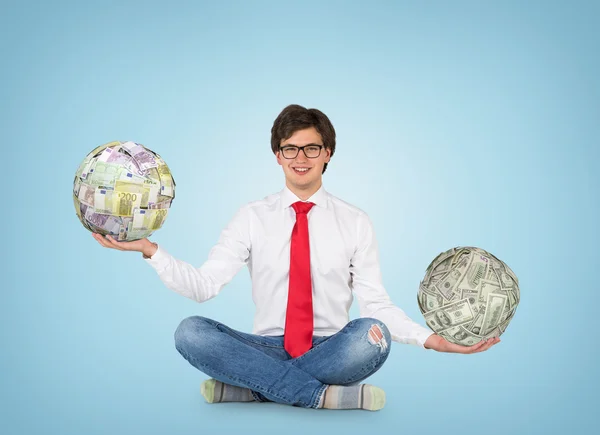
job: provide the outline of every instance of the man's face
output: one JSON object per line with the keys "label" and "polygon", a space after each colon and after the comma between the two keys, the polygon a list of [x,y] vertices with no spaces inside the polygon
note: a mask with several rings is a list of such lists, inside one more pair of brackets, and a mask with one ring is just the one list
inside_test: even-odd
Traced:
{"label": "man's face", "polygon": [[[276,154],[278,163],[283,167],[287,186],[292,190],[296,189],[301,190],[312,190],[316,191],[321,186],[323,166],[330,161],[330,150],[322,148],[320,154],[317,158],[307,158],[303,151],[299,151],[297,157],[290,159],[283,157],[281,149]],[[296,131],[291,137],[285,140],[281,141],[281,147],[288,145],[304,146],[309,144],[324,145],[321,136],[314,127]],[[305,172],[297,172],[294,168],[310,168]]]}

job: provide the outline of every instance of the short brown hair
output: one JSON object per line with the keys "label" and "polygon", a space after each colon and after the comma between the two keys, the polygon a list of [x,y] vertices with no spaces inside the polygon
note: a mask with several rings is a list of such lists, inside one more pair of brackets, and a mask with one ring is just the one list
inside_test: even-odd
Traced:
{"label": "short brown hair", "polygon": [[[335,151],[336,141],[336,135],[334,127],[327,116],[322,112],[317,109],[313,108],[308,109],[302,106],[295,104],[286,106],[275,120],[271,132],[271,147],[274,154],[278,152],[282,140],[290,138],[296,131],[314,127],[322,137],[325,148],[330,150],[330,157],[332,157]],[[325,162],[322,173],[326,171],[328,164]]]}

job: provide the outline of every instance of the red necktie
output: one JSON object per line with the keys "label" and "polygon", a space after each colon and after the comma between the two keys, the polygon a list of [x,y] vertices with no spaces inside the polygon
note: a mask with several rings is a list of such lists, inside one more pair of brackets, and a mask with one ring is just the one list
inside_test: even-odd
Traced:
{"label": "red necktie", "polygon": [[294,358],[299,357],[312,347],[313,323],[312,289],[310,271],[310,255],[307,214],[315,203],[299,201],[291,205],[296,212],[296,222],[293,228],[291,239],[290,258],[289,285],[284,338],[284,349]]}

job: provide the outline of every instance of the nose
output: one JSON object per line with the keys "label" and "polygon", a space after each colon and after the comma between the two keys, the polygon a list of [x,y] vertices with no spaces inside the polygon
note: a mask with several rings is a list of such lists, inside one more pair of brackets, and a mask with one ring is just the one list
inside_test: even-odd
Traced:
{"label": "nose", "polygon": [[302,164],[306,163],[308,159],[304,153],[303,151],[299,151],[298,155],[295,160],[296,163],[300,163]]}

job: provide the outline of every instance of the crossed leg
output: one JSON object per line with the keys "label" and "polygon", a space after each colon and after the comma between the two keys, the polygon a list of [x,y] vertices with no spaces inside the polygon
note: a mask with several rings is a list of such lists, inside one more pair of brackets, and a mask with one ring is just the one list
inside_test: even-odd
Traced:
{"label": "crossed leg", "polygon": [[313,348],[300,357],[292,358],[283,347],[283,336],[272,337],[249,334],[234,330],[219,322],[199,316],[192,316],[183,320],[175,332],[176,348],[192,365],[220,382],[252,390],[252,394],[257,401],[272,401],[297,406],[317,408],[322,395],[329,385],[355,385],[378,370],[388,357],[391,343],[390,333],[382,322],[368,317],[353,320],[337,333],[327,337],[313,337]]}

